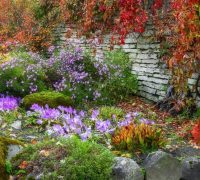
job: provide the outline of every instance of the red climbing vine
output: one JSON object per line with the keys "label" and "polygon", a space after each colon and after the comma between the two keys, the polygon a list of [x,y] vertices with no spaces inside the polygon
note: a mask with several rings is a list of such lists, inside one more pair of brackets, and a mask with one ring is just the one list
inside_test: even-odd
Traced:
{"label": "red climbing vine", "polygon": [[179,86],[179,91],[187,87],[187,79],[199,68],[200,52],[200,5],[199,0],[171,0],[166,7],[166,1],[160,0],[38,0],[30,0],[26,1],[20,0],[16,1],[8,0],[1,0],[0,5],[0,49],[2,50],[8,49],[8,45],[13,42],[16,41],[27,46],[32,50],[37,51],[49,46],[52,42],[52,31],[59,23],[64,22],[70,26],[76,26],[79,35],[93,36],[97,31],[99,36],[108,33],[118,36],[117,40],[112,38],[111,42],[115,41],[123,45],[125,37],[132,32],[144,33],[145,29],[145,23],[153,18],[155,24],[157,36],[164,43],[161,50],[167,50],[162,54],[163,58],[172,70],[175,78],[173,78],[173,83]]}

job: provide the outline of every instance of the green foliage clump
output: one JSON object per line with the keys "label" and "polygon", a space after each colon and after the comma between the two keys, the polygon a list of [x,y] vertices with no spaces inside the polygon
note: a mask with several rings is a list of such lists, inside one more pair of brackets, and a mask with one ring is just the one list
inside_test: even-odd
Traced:
{"label": "green foliage clump", "polygon": [[[28,166],[23,170],[29,169],[33,169],[34,166],[37,166],[39,171],[34,174],[34,172],[28,172],[34,175],[43,173],[42,179],[48,180],[49,179],[55,179],[59,177],[63,177],[65,179],[69,179],[73,180],[80,179],[90,179],[105,180],[110,178],[114,155],[110,151],[101,145],[97,144],[93,142],[86,141],[82,141],[76,137],[73,137],[68,139],[53,140],[45,142],[41,142],[35,145],[30,145],[24,149],[24,151],[19,154],[11,160],[13,165],[15,174],[20,172],[19,165],[24,161],[28,163]],[[25,174],[21,174],[22,176],[26,176]]]}
{"label": "green foliage clump", "polygon": [[86,102],[96,105],[111,105],[126,98],[130,95],[137,93],[137,77],[131,73],[131,62],[127,54],[121,50],[117,50],[107,53],[102,61],[96,59],[89,53],[84,53],[80,48],[68,45],[69,47],[60,51],[60,53],[57,49],[53,50],[51,58],[46,59],[39,55],[32,53],[28,53],[22,50],[12,53],[12,59],[6,63],[3,63],[0,72],[0,89],[0,93],[9,93],[13,95],[23,97],[31,93],[56,90],[64,94],[72,96],[76,104],[80,105]]}
{"label": "green foliage clump", "polygon": [[103,96],[107,96],[108,97],[107,102],[114,103],[114,102],[122,100],[126,98],[130,95],[132,95],[136,93],[138,89],[138,83],[137,78],[136,76],[132,74],[131,68],[132,68],[131,62],[128,56],[124,51],[120,50],[114,50],[105,54],[105,64],[108,66],[110,74],[110,78],[107,78],[101,87],[101,91]]}
{"label": "green foliage clump", "polygon": [[[20,50],[10,53],[10,56],[13,57],[12,59],[2,65],[0,69],[0,85],[1,83],[0,89],[0,93],[6,94],[7,92],[12,95],[17,96],[23,97],[28,94],[32,91],[32,88],[37,88],[37,91],[40,91],[47,90],[48,86],[47,86],[45,74],[41,66],[37,65],[37,60],[34,60],[28,53],[23,50],[19,49]],[[34,81],[34,85],[33,87],[33,83]]]}
{"label": "green foliage clump", "polygon": [[77,103],[80,104],[87,96],[87,101],[91,102],[97,105],[111,105],[117,102],[126,98],[130,95],[137,93],[138,86],[137,77],[131,73],[131,62],[128,56],[124,51],[120,50],[115,50],[105,54],[103,60],[101,61],[94,59],[91,55],[91,53],[87,52],[84,54],[84,58],[83,62],[84,70],[88,75],[89,84],[85,84],[81,83],[77,84],[74,93],[75,94]]}
{"label": "green foliage clump", "polygon": [[110,119],[114,119],[119,120],[124,118],[125,112],[120,108],[112,106],[103,106],[99,108],[99,118],[102,119],[106,119],[104,120]]}
{"label": "green foliage clump", "polygon": [[8,145],[13,144],[17,144],[22,145],[24,144],[19,141],[15,140],[13,140],[8,138],[2,137],[0,137],[0,174],[2,179],[5,180],[9,179],[8,172],[7,173],[8,169],[9,168],[5,168],[9,166],[5,165],[7,164],[6,160],[8,148]]}
{"label": "green foliage clump", "polygon": [[26,108],[30,108],[33,104],[37,104],[41,106],[49,105],[49,107],[54,108],[60,106],[71,106],[73,104],[71,98],[61,93],[53,91],[41,91],[43,92],[35,93],[31,94],[24,97],[22,101],[22,105]]}
{"label": "green foliage clump", "polygon": [[197,108],[196,112],[194,113],[194,117],[199,118],[200,116],[200,108]]}

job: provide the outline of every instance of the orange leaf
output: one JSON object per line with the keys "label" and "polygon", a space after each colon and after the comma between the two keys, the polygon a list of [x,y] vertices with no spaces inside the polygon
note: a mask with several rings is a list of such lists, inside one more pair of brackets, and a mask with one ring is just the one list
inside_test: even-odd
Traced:
{"label": "orange leaf", "polygon": [[28,165],[27,161],[23,161],[19,166],[20,169],[25,169]]}
{"label": "orange leaf", "polygon": [[36,139],[32,139],[31,142],[31,144],[35,145],[36,143],[37,145],[37,140]]}

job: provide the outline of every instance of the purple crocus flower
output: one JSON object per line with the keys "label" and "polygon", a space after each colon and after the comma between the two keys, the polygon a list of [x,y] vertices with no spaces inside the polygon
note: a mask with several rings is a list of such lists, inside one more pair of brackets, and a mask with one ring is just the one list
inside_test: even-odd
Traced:
{"label": "purple crocus flower", "polygon": [[43,110],[43,108],[37,104],[33,104],[30,109],[36,112],[41,113]]}
{"label": "purple crocus flower", "polygon": [[118,126],[120,127],[127,126],[131,123],[131,120],[129,119],[125,119],[124,121],[118,122]]}
{"label": "purple crocus flower", "polygon": [[0,111],[12,111],[17,109],[19,104],[19,99],[18,99],[14,97],[8,96],[4,96],[6,97],[0,97]]}
{"label": "purple crocus flower", "polygon": [[84,133],[80,134],[81,139],[84,141],[88,139],[89,136],[90,138],[91,134],[91,128],[86,128],[86,131]]}
{"label": "purple crocus flower", "polygon": [[139,116],[139,112],[134,112],[132,113],[133,117],[138,117]]}
{"label": "purple crocus flower", "polygon": [[96,120],[96,129],[99,131],[103,133],[109,130],[109,129],[111,125],[111,124],[110,120],[102,121],[98,120],[97,122]]}
{"label": "purple crocus flower", "polygon": [[151,125],[155,124],[155,122],[144,118],[140,118],[142,119],[139,119],[140,123],[145,123],[143,124]]}
{"label": "purple crocus flower", "polygon": [[45,106],[45,107],[40,115],[41,118],[44,119],[50,119],[54,120],[58,119],[61,114],[59,110],[57,109],[52,109],[47,106]]}
{"label": "purple crocus flower", "polygon": [[41,125],[42,123],[43,125],[43,121],[40,119],[38,119],[37,122],[37,124]]}
{"label": "purple crocus flower", "polygon": [[97,120],[97,118],[100,112],[98,111],[100,110],[93,110],[92,112],[91,119],[93,120]]}
{"label": "purple crocus flower", "polygon": [[58,124],[54,124],[56,125],[53,125],[53,130],[59,135],[65,135],[66,134],[62,126]]}

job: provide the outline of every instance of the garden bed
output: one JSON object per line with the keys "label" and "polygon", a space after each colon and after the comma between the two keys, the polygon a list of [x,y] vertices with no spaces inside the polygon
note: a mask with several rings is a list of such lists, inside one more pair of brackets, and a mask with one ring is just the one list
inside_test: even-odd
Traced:
{"label": "garden bed", "polygon": [[[155,160],[161,168],[166,169],[166,165],[161,163],[166,158],[166,163],[177,163],[177,172],[174,176],[181,177],[182,175],[180,159],[191,158],[196,158],[200,155],[199,142],[198,111],[195,117],[190,117],[183,114],[173,118],[169,113],[159,111],[154,104],[136,96],[137,88],[137,77],[131,73],[129,57],[120,49],[104,55],[104,61],[98,61],[78,47],[70,46],[61,50],[57,49],[51,50],[51,56],[44,58],[38,54],[19,50],[10,54],[11,58],[1,64],[1,85],[0,90],[2,94],[0,98],[0,136],[19,140],[24,143],[26,147],[15,147],[8,148],[8,160],[4,157],[6,178],[10,174],[14,178],[19,179],[28,178],[50,179],[54,178],[59,179],[71,177],[73,179],[101,179],[118,178],[122,176],[132,178],[133,174],[144,180],[144,175],[149,173],[148,169],[153,167],[148,165]],[[128,164],[132,165],[128,172],[124,169]],[[90,157],[92,161],[85,162]],[[136,172],[132,173],[136,168]]]}

